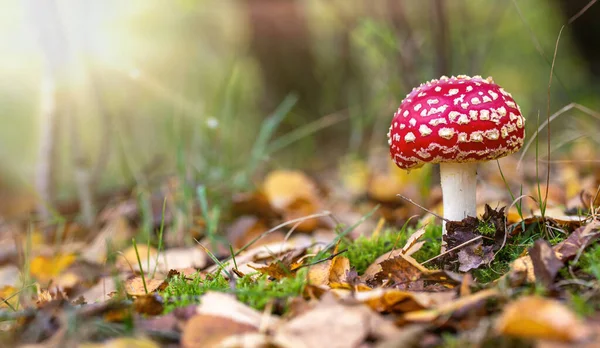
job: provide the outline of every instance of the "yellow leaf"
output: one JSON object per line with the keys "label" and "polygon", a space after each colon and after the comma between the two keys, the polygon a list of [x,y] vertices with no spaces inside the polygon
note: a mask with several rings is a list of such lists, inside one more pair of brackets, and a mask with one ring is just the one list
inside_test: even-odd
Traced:
{"label": "yellow leaf", "polygon": [[265,179],[263,185],[263,190],[271,205],[278,210],[284,210],[292,203],[297,200],[305,200],[311,202],[315,201],[318,195],[316,186],[310,178],[300,171],[284,170],[277,170],[270,173]]}
{"label": "yellow leaf", "polygon": [[84,348],[157,348],[161,346],[153,341],[147,338],[137,338],[127,337],[125,338],[120,338],[114,339],[101,343],[84,343],[79,345],[79,347]]}
{"label": "yellow leaf", "polygon": [[37,256],[32,259],[30,265],[30,274],[36,278],[40,283],[44,284],[55,278],[60,274],[75,261],[76,257],[74,254],[64,254],[60,253],[51,257],[43,256]]}
{"label": "yellow leaf", "polygon": [[496,329],[500,334],[520,337],[524,338],[552,340],[566,342],[574,342],[582,340],[588,336],[590,332],[589,328],[571,311],[565,306],[556,300],[548,299],[537,296],[525,296],[511,303],[506,306],[496,325]]}
{"label": "yellow leaf", "polygon": [[[142,266],[144,272],[148,272],[153,270],[153,266],[155,262],[157,253],[156,249],[152,247],[148,248],[146,245],[142,244],[143,245],[137,244],[137,254],[135,249],[132,245],[122,253],[122,257],[117,258],[117,264],[119,268],[125,270],[129,270],[140,271],[140,269],[137,256],[139,256]],[[150,265],[150,268],[147,266]]]}
{"label": "yellow leaf", "polygon": [[14,309],[17,305],[19,297],[15,295],[18,291],[18,289],[14,287],[9,285],[6,285],[1,288],[0,289],[0,308],[5,308],[9,307],[9,303]]}

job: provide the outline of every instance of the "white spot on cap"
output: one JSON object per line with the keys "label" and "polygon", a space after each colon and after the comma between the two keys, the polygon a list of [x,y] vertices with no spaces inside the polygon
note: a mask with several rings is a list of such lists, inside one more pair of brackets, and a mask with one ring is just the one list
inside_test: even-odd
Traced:
{"label": "white spot on cap", "polygon": [[406,127],[407,126],[403,123],[399,125],[401,126],[398,128],[402,129],[405,129]]}
{"label": "white spot on cap", "polygon": [[439,103],[439,100],[435,98],[427,100],[427,104],[432,105]]}
{"label": "white spot on cap", "polygon": [[428,112],[427,113],[427,109],[423,109],[420,114],[421,117],[426,117]]}
{"label": "white spot on cap", "polygon": [[470,141],[475,142],[482,142],[483,140],[482,132],[480,131],[475,131],[470,134]]}
{"label": "white spot on cap", "polygon": [[501,129],[501,134],[502,138],[506,138],[508,135],[508,131],[506,126],[503,126]]}
{"label": "white spot on cap", "polygon": [[484,135],[485,135],[485,137],[491,140],[497,140],[499,137],[499,131],[496,129],[490,129],[492,130],[487,130]]}
{"label": "white spot on cap", "polygon": [[414,127],[416,124],[416,120],[413,118],[412,117],[409,121],[409,124]]}
{"label": "white spot on cap", "polygon": [[479,98],[478,97],[474,97],[471,99],[471,103],[474,105],[480,104],[481,102]]}
{"label": "white spot on cap", "polygon": [[467,142],[467,133],[463,132],[462,132],[458,134],[458,142]]}
{"label": "white spot on cap", "polygon": [[450,111],[448,115],[449,119],[453,122],[455,122],[457,118],[462,114],[456,111]]}
{"label": "white spot on cap", "polygon": [[486,109],[482,109],[481,111],[480,109],[480,114],[479,119],[482,120],[486,121],[490,119],[490,111]]}
{"label": "white spot on cap", "polygon": [[434,127],[437,126],[441,124],[447,124],[447,122],[445,118],[437,118],[429,121],[429,124]]}
{"label": "white spot on cap", "polygon": [[425,92],[421,92],[416,96],[421,97],[422,97],[426,95],[426,93]]}
{"label": "white spot on cap", "polygon": [[409,112],[410,111],[406,110],[403,112],[403,116],[406,117],[408,116]]}
{"label": "white spot on cap", "polygon": [[483,96],[482,98],[484,103],[490,102],[493,100],[488,96]]}
{"label": "white spot on cap", "polygon": [[419,128],[419,131],[422,136],[426,136],[432,133],[432,130],[424,124],[421,124]]}
{"label": "white spot on cap", "polygon": [[461,103],[461,107],[464,109],[468,109],[469,105],[469,103],[465,102],[466,103]]}
{"label": "white spot on cap", "polygon": [[459,93],[459,89],[453,88],[454,89],[450,89],[448,93],[447,92],[446,96],[451,96],[455,95]]}
{"label": "white spot on cap", "polygon": [[518,116],[516,123],[518,128],[523,128],[524,124],[524,118],[520,116]]}
{"label": "white spot on cap", "polygon": [[422,105],[419,103],[420,104],[416,104],[414,108],[415,111],[419,111],[421,109]]}
{"label": "white spot on cap", "polygon": [[465,114],[460,114],[460,116],[457,121],[458,124],[468,124],[470,121],[467,115]]}
{"label": "white spot on cap", "polygon": [[414,134],[412,132],[408,132],[405,136],[404,138],[405,142],[414,142],[416,138]]}
{"label": "white spot on cap", "polygon": [[437,92],[441,91],[441,87],[440,86],[436,86],[434,90]]}
{"label": "white spot on cap", "polygon": [[473,87],[471,86],[467,86],[466,89],[467,92],[469,92],[473,90]]}
{"label": "white spot on cap", "polygon": [[478,112],[478,110],[470,110],[469,113],[470,118],[473,120],[477,120]]}
{"label": "white spot on cap", "polygon": [[489,94],[491,95],[493,100],[496,100],[497,99],[499,95],[493,91],[491,90],[489,90],[488,93]]}
{"label": "white spot on cap", "polygon": [[438,135],[441,137],[447,139],[451,139],[454,135],[455,132],[454,129],[450,128],[441,128],[440,130],[439,128]]}
{"label": "white spot on cap", "polygon": [[509,107],[514,108],[516,108],[516,104],[512,101],[511,100],[507,100],[506,103]]}

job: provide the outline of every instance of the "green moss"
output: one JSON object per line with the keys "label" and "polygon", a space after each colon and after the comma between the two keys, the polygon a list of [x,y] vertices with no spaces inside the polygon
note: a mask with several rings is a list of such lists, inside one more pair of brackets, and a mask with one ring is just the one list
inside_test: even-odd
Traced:
{"label": "green moss", "polygon": [[600,245],[597,245],[591,248],[590,248],[583,253],[580,259],[578,264],[582,271],[593,277],[600,281]]}
{"label": "green moss", "polygon": [[[408,239],[417,229],[406,229],[404,228],[399,231],[395,230],[387,230],[375,237],[366,237],[362,236],[351,242],[344,242],[341,247],[348,249],[345,255],[349,259],[351,266],[355,268],[360,275],[380,256],[394,249],[402,248]],[[413,254],[417,261],[422,262],[435,256],[439,253],[441,246],[441,226],[437,225],[429,225],[425,227],[426,233],[420,238],[426,242],[417,253]]]}
{"label": "green moss", "polygon": [[[176,308],[185,306],[191,304],[199,303],[203,294],[209,291],[216,291],[221,292],[234,293],[240,301],[256,309],[261,310],[271,301],[278,300],[283,300],[300,295],[306,282],[307,268],[298,271],[294,277],[287,278],[277,281],[269,280],[266,275],[261,275],[255,278],[256,274],[249,274],[238,280],[235,285],[235,289],[231,289],[228,280],[221,274],[203,279],[198,275],[194,276],[191,280],[181,276],[177,276],[171,279],[168,286],[161,294],[167,304],[165,307],[165,312],[169,312]],[[287,303],[283,303],[283,310],[287,310]]]}
{"label": "green moss", "polygon": [[[487,283],[497,279],[509,271],[511,262],[515,260],[522,255],[525,250],[531,248],[536,240],[542,238],[547,240],[545,233],[538,224],[531,224],[526,230],[511,238],[507,239],[506,244],[489,266],[478,269],[473,272],[475,279],[481,283]],[[554,245],[565,239],[566,235],[560,233],[549,237],[550,244]]]}

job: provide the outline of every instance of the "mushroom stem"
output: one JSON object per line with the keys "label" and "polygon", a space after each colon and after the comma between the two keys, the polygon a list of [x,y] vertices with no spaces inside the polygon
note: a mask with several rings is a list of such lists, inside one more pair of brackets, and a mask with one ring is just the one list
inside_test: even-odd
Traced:
{"label": "mushroom stem", "polygon": [[[440,163],[440,173],[443,201],[443,215],[445,219],[453,221],[459,221],[468,216],[476,216],[476,191],[477,165],[476,161],[471,163]],[[444,220],[443,225],[443,234],[446,235],[446,223]],[[445,243],[442,241],[442,252],[445,248]]]}

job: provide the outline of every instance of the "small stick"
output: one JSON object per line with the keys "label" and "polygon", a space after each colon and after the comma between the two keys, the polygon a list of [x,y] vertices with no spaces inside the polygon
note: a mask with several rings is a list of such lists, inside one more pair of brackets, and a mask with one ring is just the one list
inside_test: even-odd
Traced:
{"label": "small stick", "polygon": [[410,203],[431,214],[440,219],[447,222],[450,222],[450,220],[446,219],[443,217],[429,210],[415,202],[411,199],[401,194],[397,194],[397,195]]}
{"label": "small stick", "polygon": [[430,259],[425,261],[426,262],[421,263],[421,265],[424,265],[436,259],[453,251],[463,247],[464,246],[482,238],[484,237],[482,236],[481,235],[474,238],[455,247],[445,251],[442,253]]}

